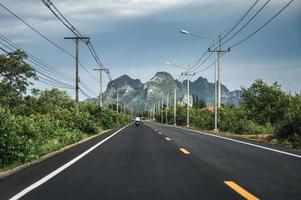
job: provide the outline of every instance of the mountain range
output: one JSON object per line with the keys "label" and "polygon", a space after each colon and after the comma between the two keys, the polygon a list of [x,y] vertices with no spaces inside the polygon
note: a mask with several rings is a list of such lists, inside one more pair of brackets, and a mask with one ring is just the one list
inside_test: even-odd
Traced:
{"label": "mountain range", "polygon": [[[109,82],[105,91],[103,94],[103,100],[104,106],[108,106],[112,103],[116,103],[117,91],[118,89],[119,104],[121,107],[125,106],[132,111],[137,112],[153,109],[160,103],[163,96],[164,104],[172,104],[174,99],[174,88],[176,85],[177,93],[177,103],[182,104],[187,104],[187,80],[181,81],[173,78],[172,75],[166,72],[157,72],[150,80],[143,84],[139,79],[133,79],[127,75],[123,75]],[[206,78],[200,77],[194,81],[190,81],[190,105],[192,104],[192,100],[191,96],[193,95],[205,101],[207,105],[214,105],[214,83],[210,83]],[[222,85],[222,103],[227,104],[231,104],[238,105],[241,99],[241,90],[229,91],[226,86]],[[97,100],[97,98],[92,100]]]}

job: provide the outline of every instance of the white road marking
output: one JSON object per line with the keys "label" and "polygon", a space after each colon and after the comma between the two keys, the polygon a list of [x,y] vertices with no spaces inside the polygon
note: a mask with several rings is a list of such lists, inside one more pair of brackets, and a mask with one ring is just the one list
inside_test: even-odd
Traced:
{"label": "white road marking", "polygon": [[181,127],[169,125],[167,125],[157,124],[159,125],[172,127],[181,129],[186,130],[193,132],[200,133],[204,135],[205,135],[222,139],[230,141],[247,145],[263,149],[275,152],[282,154],[299,158],[301,158],[301,155],[299,155],[283,151],[266,147],[250,143],[242,141],[241,141],[234,139],[221,136],[210,134],[195,130],[191,129],[188,129]]}
{"label": "white road marking", "polygon": [[124,129],[130,125],[128,125],[120,129],[113,134],[101,141],[84,152],[67,163],[57,169],[31,185],[24,189],[20,192],[14,196],[9,199],[11,200],[16,200],[20,198],[28,193],[34,189],[38,187],[52,178],[70,166],[82,158],[89,153],[102,144],[111,138]]}

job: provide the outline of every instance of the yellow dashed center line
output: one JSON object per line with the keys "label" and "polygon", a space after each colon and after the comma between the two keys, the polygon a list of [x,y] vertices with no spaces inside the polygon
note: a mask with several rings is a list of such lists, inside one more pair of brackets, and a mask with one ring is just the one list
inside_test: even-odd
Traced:
{"label": "yellow dashed center line", "polygon": [[224,183],[230,187],[232,189],[238,193],[246,199],[249,200],[258,200],[260,199],[256,197],[238,185],[235,182],[231,181],[224,181]]}
{"label": "yellow dashed center line", "polygon": [[168,141],[172,140],[170,138],[166,137],[164,138]]}
{"label": "yellow dashed center line", "polygon": [[191,153],[184,148],[179,148],[180,150],[181,151],[185,154],[189,154]]}

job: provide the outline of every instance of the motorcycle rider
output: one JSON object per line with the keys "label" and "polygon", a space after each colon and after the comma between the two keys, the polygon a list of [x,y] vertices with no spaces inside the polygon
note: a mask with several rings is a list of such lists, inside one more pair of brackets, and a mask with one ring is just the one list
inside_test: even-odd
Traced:
{"label": "motorcycle rider", "polygon": [[135,123],[137,127],[138,126],[140,122],[140,117],[137,116],[135,119]]}

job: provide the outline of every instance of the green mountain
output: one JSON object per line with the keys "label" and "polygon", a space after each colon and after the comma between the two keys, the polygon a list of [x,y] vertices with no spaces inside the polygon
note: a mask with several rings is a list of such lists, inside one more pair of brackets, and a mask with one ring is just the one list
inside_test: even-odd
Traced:
{"label": "green mountain", "polygon": [[[177,90],[177,103],[186,104],[188,99],[186,94],[187,86],[187,81],[185,80],[181,82],[174,79],[168,72],[157,72],[150,80],[143,84],[139,79],[132,79],[127,75],[123,75],[120,77],[109,82],[106,90],[103,94],[104,102],[104,106],[108,106],[113,103],[116,104],[117,90],[118,90],[119,103],[123,108],[124,103],[128,109],[135,111],[141,111],[155,109],[157,104],[160,102],[162,97],[165,104],[172,104],[173,102],[174,87],[176,86]],[[198,79],[190,82],[190,95],[196,95],[200,99],[205,100],[207,105],[214,105],[214,83],[210,83],[206,78],[200,77]],[[229,91],[226,86],[222,85],[222,103],[227,104],[232,104],[236,105],[240,102],[241,98],[240,99],[241,90]],[[190,104],[192,104],[192,98],[190,98]]]}

